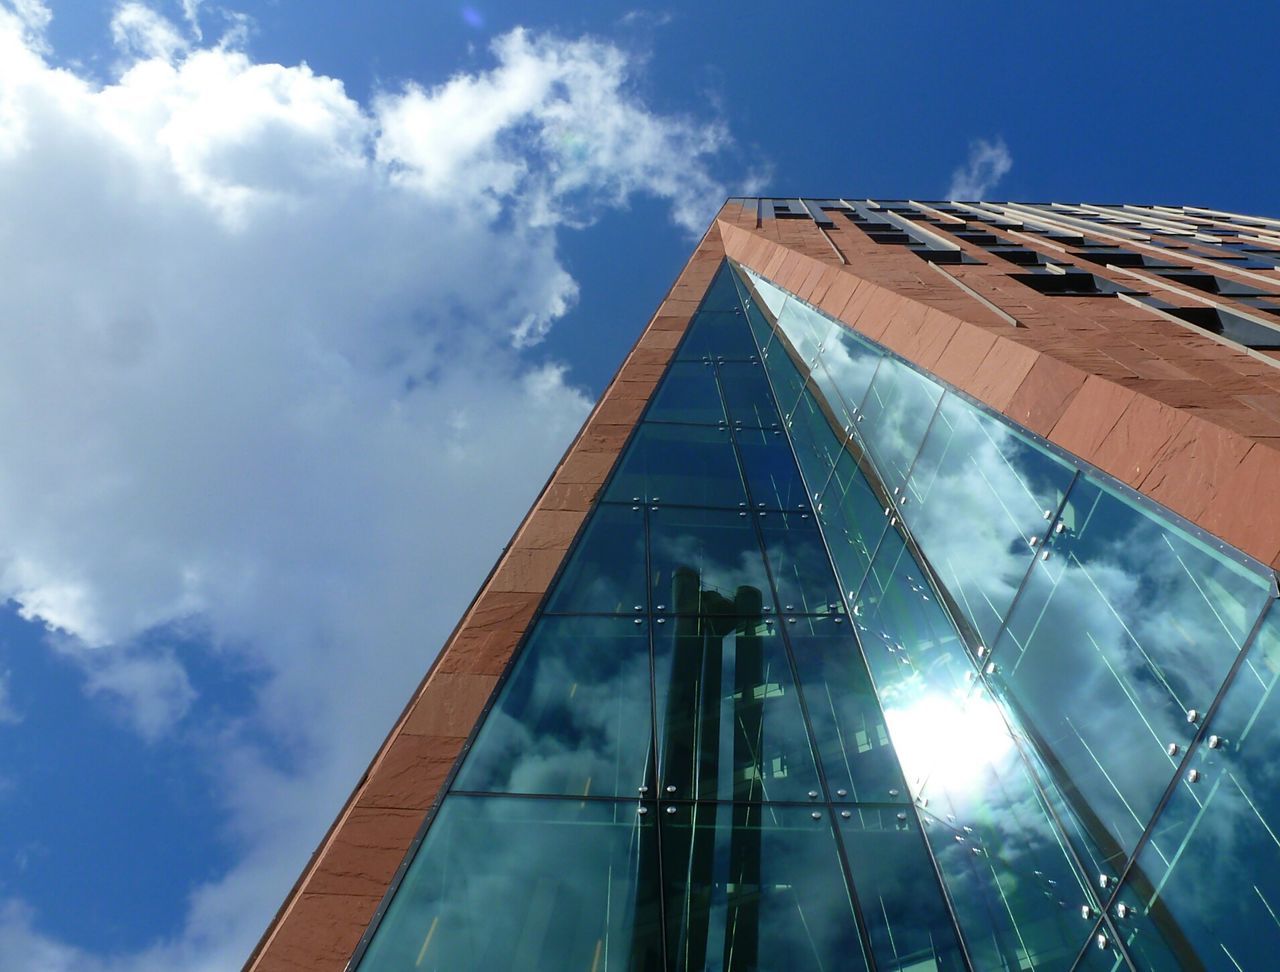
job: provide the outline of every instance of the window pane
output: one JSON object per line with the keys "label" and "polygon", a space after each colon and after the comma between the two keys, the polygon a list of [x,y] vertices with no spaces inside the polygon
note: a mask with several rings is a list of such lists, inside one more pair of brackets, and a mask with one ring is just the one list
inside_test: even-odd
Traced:
{"label": "window pane", "polygon": [[725,362],[719,365],[719,373],[730,419],[733,423],[751,427],[770,428],[781,428],[781,423],[763,367],[757,362]]}
{"label": "window pane", "polygon": [[950,595],[987,645],[992,643],[1036,551],[1029,541],[1041,541],[1051,526],[1045,513],[1056,510],[1074,475],[1074,469],[954,395],[945,396],[908,483],[908,500],[903,513],[922,549]]}
{"label": "window pane", "polygon": [[666,503],[729,507],[737,508],[746,498],[728,428],[704,428],[643,423],[622,458],[605,498],[625,502],[637,497],[642,501],[661,500]]}
{"label": "window pane", "polygon": [[903,485],[909,468],[919,450],[942,390],[937,384],[896,359],[886,357],[881,363],[870,388],[856,427],[865,442],[886,485],[891,488]]}
{"label": "window pane", "polygon": [[761,613],[763,607],[774,608],[760,547],[751,519],[745,511],[680,509],[664,507],[650,512],[650,566],[654,608],[658,611],[750,616]]}
{"label": "window pane", "polygon": [[761,358],[772,385],[779,412],[785,419],[792,411],[803,389],[807,370],[802,371],[793,359],[783,338],[772,343]]}
{"label": "window pane", "polygon": [[1086,822],[1094,846],[1085,851],[1119,867],[1131,852],[1175,770],[1176,760],[1165,751],[1171,743],[1186,746],[1195,729],[1185,713],[1207,708],[1235,658],[1244,636],[1270,596],[1267,581],[1083,477],[1068,496],[1063,533],[1054,535],[1047,548],[1049,560],[1038,560],[993,657],[997,666],[994,682],[1035,740],[1046,765],[1051,766],[1078,819]]}
{"label": "window pane", "polygon": [[680,361],[722,360],[747,361],[756,355],[756,347],[747,325],[747,319],[740,309],[731,311],[712,311],[704,309],[696,314],[676,356]]}
{"label": "window pane", "polygon": [[839,585],[832,570],[830,560],[814,519],[808,512],[758,513],[767,555],[781,610],[787,612],[822,614],[843,610]]}
{"label": "window pane", "polygon": [[845,592],[851,600],[856,596],[888,521],[884,513],[885,502],[874,493],[852,453],[846,450],[840,457],[824,492],[818,511],[818,517]]}
{"label": "window pane", "polygon": [[788,624],[786,631],[803,692],[807,711],[833,800],[844,802],[904,802],[908,797],[895,754],[890,744],[883,715],[849,622],[838,616],[798,618],[796,624]]}
{"label": "window pane", "polygon": [[725,415],[715,377],[714,365],[704,362],[686,362],[676,361],[671,364],[645,415],[645,421],[682,422],[714,425],[725,421]]}
{"label": "window pane", "polygon": [[574,549],[566,568],[551,594],[545,610],[550,613],[633,613],[646,607],[644,531],[644,513],[631,507],[602,504],[596,509]]}
{"label": "window pane", "polygon": [[884,356],[882,351],[874,347],[847,328],[842,326],[833,329],[826,340],[820,360],[821,366],[850,410],[861,407],[878,365]]}
{"label": "window pane", "polygon": [[1156,822],[1155,828],[1118,900],[1138,912],[1132,947],[1151,969],[1212,968],[1268,969],[1275,966],[1280,947],[1280,849],[1280,789],[1277,785],[1276,754],[1280,745],[1280,611],[1274,606],[1207,730],[1214,747],[1202,744],[1190,764],[1199,776],[1193,783],[1185,775]]}
{"label": "window pane", "polygon": [[568,969],[622,970],[632,972],[662,968],[655,814],[638,815],[635,803],[451,796],[446,799],[360,963],[360,972],[399,972],[408,968],[440,972],[459,969],[559,970]]}
{"label": "window pane", "polygon": [[700,805],[677,805],[675,814],[661,813],[664,869],[667,876],[668,969],[674,972],[785,970],[792,972],[850,972],[866,968],[827,813],[814,820],[808,807]]}
{"label": "window pane", "polygon": [[647,778],[651,717],[648,625],[635,623],[635,618],[543,617],[530,636],[493,709],[489,712],[453,786],[459,790],[633,797]]}
{"label": "window pane", "polygon": [[775,624],[756,615],[745,617],[670,617],[654,625],[654,662],[661,796],[674,786],[673,799],[806,800],[819,790],[818,777],[786,656]]}
{"label": "window pane", "polygon": [[778,327],[786,337],[807,371],[816,362],[820,348],[824,347],[826,338],[835,325],[832,320],[806,305],[798,299],[790,298],[778,319]]}
{"label": "window pane", "polygon": [[966,965],[914,815],[909,809],[873,808],[853,808],[842,812],[838,827],[853,878],[854,889],[868,930],[878,969],[884,972],[946,972],[964,969]]}
{"label": "window pane", "polygon": [[808,385],[787,422],[799,464],[805,479],[814,493],[821,490],[843,450],[847,436],[817,396],[813,385]]}
{"label": "window pane", "polygon": [[800,476],[789,442],[780,430],[742,428],[734,430],[752,507],[774,509],[796,509],[809,506],[804,484]]}

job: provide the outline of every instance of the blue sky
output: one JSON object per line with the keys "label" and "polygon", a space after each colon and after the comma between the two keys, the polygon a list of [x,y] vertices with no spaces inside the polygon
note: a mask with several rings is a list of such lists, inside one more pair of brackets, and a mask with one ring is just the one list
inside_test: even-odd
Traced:
{"label": "blue sky", "polygon": [[1274,177],[1277,7],[1261,4],[790,4],[783,20],[774,7],[299,2],[104,4],[0,0],[0,506],[0,864],[0,967],[103,971],[238,968],[389,724],[724,195],[736,192],[938,198],[965,182],[996,198],[1187,203],[1278,215],[1280,189]]}

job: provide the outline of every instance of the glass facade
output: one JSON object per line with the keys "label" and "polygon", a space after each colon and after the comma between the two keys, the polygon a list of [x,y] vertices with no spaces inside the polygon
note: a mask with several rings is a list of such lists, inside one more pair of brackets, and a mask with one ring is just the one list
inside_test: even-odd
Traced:
{"label": "glass facade", "polygon": [[723,265],[477,730],[430,823],[355,957],[360,972],[412,969],[645,970],[1001,970],[1266,968],[1280,938],[1280,788],[1272,781],[1267,738],[1278,730],[1270,693],[1280,674],[1280,623],[1270,571],[1201,535],[748,271]]}

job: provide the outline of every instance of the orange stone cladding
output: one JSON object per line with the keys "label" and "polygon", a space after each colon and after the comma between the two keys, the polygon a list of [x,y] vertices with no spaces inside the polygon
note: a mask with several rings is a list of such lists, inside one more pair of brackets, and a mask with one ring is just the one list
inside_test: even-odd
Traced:
{"label": "orange stone cladding", "polygon": [[594,501],[724,257],[718,226],[713,223],[545,486],[504,553],[389,734],[244,967],[249,972],[338,972],[345,968],[429,810],[438,802],[442,787]]}
{"label": "orange stone cladding", "polygon": [[[1265,563],[1280,564],[1280,368],[1115,297],[1054,298],[1026,288],[990,262],[934,267],[901,248],[881,246],[851,226],[820,227],[809,219],[757,219],[755,207],[726,203],[628,356],[332,825],[244,968],[249,972],[338,972],[345,968],[453,766],[722,260],[726,255],[978,400]],[[1009,241],[1035,247],[1041,242],[1008,232]],[[983,252],[959,240],[962,248],[983,259]]]}

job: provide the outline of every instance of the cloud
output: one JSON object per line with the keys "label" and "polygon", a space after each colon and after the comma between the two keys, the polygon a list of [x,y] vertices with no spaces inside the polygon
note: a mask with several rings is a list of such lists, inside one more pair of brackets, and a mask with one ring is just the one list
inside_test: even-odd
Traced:
{"label": "cloud", "polygon": [[997,136],[993,141],[978,139],[971,142],[967,165],[958,168],[953,172],[946,198],[956,200],[982,200],[1012,168],[1012,157],[1003,139]]}
{"label": "cloud", "polygon": [[[732,141],[720,121],[654,114],[631,90],[634,63],[612,44],[515,30],[494,40],[491,66],[440,83],[389,88],[366,106],[305,65],[260,64],[234,46],[244,21],[229,16],[235,34],[208,46],[192,30],[200,5],[186,2],[187,28],[136,2],[118,6],[110,28],[121,59],[118,77],[105,85],[45,61],[47,7],[28,0],[0,7],[0,261],[7,275],[0,293],[0,536],[0,595],[50,631],[49,644],[81,667],[88,696],[115,709],[144,737],[156,740],[188,720],[200,688],[187,652],[258,678],[248,716],[199,728],[239,860],[225,875],[193,890],[184,929],[136,954],[94,957],[41,936],[29,908],[11,901],[0,916],[0,954],[27,956],[35,968],[208,970],[238,968],[386,729],[590,407],[563,365],[538,356],[537,342],[577,298],[577,285],[558,259],[559,236],[642,194],[665,200],[677,225],[700,230],[728,191],[714,175]],[[200,648],[163,633],[198,628]]]}

